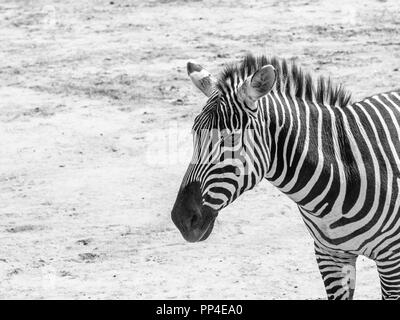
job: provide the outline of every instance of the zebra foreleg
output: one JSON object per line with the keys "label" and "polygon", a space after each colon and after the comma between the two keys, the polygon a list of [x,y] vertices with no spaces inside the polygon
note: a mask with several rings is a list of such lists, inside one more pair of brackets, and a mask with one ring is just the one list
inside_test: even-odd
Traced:
{"label": "zebra foreleg", "polygon": [[329,300],[338,299],[349,300],[353,299],[354,289],[355,291],[356,267],[356,263],[357,255],[349,254],[328,252],[317,245],[315,245],[315,253],[320,272],[324,283],[328,298]]}
{"label": "zebra foreleg", "polygon": [[387,300],[400,300],[400,254],[388,255],[382,254],[376,261],[380,279],[382,295],[382,299]]}

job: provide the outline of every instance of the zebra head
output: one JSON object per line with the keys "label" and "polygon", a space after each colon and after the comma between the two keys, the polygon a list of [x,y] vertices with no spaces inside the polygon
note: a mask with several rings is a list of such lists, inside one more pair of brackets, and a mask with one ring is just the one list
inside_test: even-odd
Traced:
{"label": "zebra head", "polygon": [[183,180],[174,206],[171,215],[173,221],[187,241],[192,242],[205,240],[210,234],[219,211],[231,203],[246,190],[250,190],[264,177],[268,167],[269,152],[266,147],[265,118],[259,100],[273,89],[276,78],[275,68],[269,64],[257,70],[252,70],[218,82],[213,76],[199,65],[189,62],[186,67],[192,81],[208,98],[206,105],[195,119],[193,129],[194,150],[192,159]]}

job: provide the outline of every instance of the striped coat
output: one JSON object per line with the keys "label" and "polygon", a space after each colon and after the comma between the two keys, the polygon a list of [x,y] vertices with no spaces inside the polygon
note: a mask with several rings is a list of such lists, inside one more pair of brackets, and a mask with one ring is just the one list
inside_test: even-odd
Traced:
{"label": "striped coat", "polygon": [[188,241],[204,240],[208,237],[219,211],[231,203],[245,191],[251,189],[264,178],[268,180],[297,204],[309,231],[314,239],[316,257],[329,299],[351,299],[354,291],[355,277],[355,263],[358,255],[363,255],[376,261],[381,281],[383,298],[400,298],[400,193],[399,189],[400,167],[400,91],[395,91],[376,95],[359,102],[352,102],[349,94],[340,86],[334,86],[331,81],[321,77],[316,81],[296,65],[284,60],[248,55],[241,64],[233,64],[226,68],[217,80],[199,65],[188,63],[188,72],[195,85],[209,97],[206,105],[194,122],[194,155],[182,183],[172,214],[172,219]]}

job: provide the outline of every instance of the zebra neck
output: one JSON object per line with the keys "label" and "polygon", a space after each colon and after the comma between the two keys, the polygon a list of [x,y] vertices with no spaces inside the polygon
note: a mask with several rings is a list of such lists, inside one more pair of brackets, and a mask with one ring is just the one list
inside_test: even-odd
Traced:
{"label": "zebra neck", "polygon": [[350,142],[345,133],[350,131],[340,108],[320,105],[315,102],[292,98],[279,94],[270,94],[263,102],[267,127],[268,140],[267,145],[270,151],[270,164],[266,177],[272,184],[278,188],[305,210],[320,215],[329,213],[336,204],[343,189],[341,185],[346,184],[346,174],[350,174],[353,170],[354,158],[351,148]]}

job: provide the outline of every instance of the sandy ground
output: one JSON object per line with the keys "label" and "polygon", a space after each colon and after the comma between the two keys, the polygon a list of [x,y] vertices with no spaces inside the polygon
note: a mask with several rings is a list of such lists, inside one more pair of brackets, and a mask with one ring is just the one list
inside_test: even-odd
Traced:
{"label": "sandy ground", "polygon": [[[192,85],[186,75],[185,66],[187,60],[194,59],[216,73],[227,62],[238,58],[248,51],[295,58],[301,65],[318,74],[325,74],[346,85],[356,98],[400,87],[400,1],[341,1],[137,1],[4,1],[0,6],[0,298],[52,298],[93,299],[103,298],[292,299],[325,299],[325,293],[313,254],[312,241],[294,205],[265,181],[222,212],[213,233],[208,241],[194,245],[185,243],[170,220],[170,212],[191,153],[190,127],[205,99]],[[356,298],[380,299],[379,281],[373,262],[362,258],[358,262]]]}

